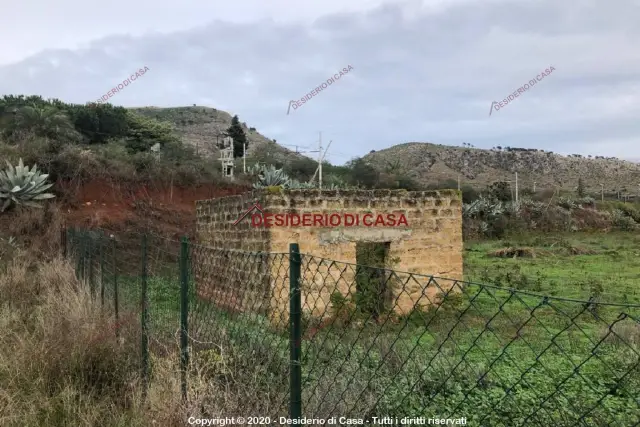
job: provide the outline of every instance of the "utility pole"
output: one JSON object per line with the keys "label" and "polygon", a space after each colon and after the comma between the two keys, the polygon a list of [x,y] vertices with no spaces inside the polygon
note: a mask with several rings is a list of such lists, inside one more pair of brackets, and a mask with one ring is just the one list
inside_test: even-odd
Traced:
{"label": "utility pole", "polygon": [[515,200],[517,204],[518,202],[518,174],[519,173],[515,172]]}
{"label": "utility pole", "polygon": [[[322,151],[321,132],[320,134],[319,149],[318,151],[319,155],[318,162],[318,166],[312,177],[309,181],[311,184],[315,179],[316,175],[319,175],[319,188],[321,188],[322,184],[322,163],[325,157],[332,142],[332,140],[329,141],[329,143],[323,153]],[[312,152],[316,152],[314,151],[309,151]]]}
{"label": "utility pole", "polygon": [[243,168],[245,175],[246,173],[246,143],[243,143]]}
{"label": "utility pole", "polygon": [[533,191],[535,194],[536,190],[536,181],[533,181]]}
{"label": "utility pole", "polygon": [[460,176],[458,173],[457,186],[458,191],[462,190],[461,189],[461,183]]}
{"label": "utility pole", "polygon": [[604,184],[600,183],[601,189],[601,201],[604,202]]}
{"label": "utility pole", "polygon": [[319,187],[317,188],[321,189],[322,187],[322,141],[321,130],[319,133],[319,154],[318,161],[319,181]]}
{"label": "utility pole", "polygon": [[322,161],[323,163],[325,157],[332,142],[332,140],[330,140],[324,152],[321,157],[321,162],[320,162],[318,167],[319,173],[319,189],[321,189],[322,183]]}

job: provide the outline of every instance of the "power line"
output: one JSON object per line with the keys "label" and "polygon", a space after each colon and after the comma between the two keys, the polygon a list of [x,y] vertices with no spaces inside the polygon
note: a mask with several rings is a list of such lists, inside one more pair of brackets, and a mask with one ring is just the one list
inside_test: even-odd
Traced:
{"label": "power line", "polygon": [[296,145],[292,144],[288,144],[278,143],[276,142],[277,145],[279,145],[287,147],[293,147],[300,148],[309,149],[311,148],[310,146]]}

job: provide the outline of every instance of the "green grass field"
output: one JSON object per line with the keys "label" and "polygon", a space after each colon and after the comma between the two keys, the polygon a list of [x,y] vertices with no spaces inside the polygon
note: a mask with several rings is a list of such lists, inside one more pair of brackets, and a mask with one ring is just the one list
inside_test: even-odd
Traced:
{"label": "green grass field", "polygon": [[[475,282],[461,285],[461,291],[438,307],[413,313],[399,322],[381,325],[361,319],[330,325],[302,343],[303,414],[324,418],[334,415],[357,416],[367,415],[467,417],[472,425],[500,426],[505,425],[634,425],[640,421],[640,403],[636,397],[640,385],[640,236],[628,233],[525,236],[497,241],[466,242],[464,256],[466,281]],[[231,377],[235,386],[264,387],[265,405],[280,414],[287,411],[289,351],[288,331],[273,331],[265,317],[257,313],[232,314],[192,296],[190,318],[194,368],[210,373],[211,379],[227,386]],[[148,281],[152,340],[167,342],[175,338],[179,320],[179,282],[173,266],[160,275],[152,275]],[[121,306],[139,307],[139,278],[124,275],[119,279]],[[634,307],[583,304],[592,296],[598,302],[639,304]],[[223,364],[233,359],[235,372],[223,369]],[[443,278],[438,285],[445,287],[449,283]]]}
{"label": "green grass field", "polygon": [[[464,264],[465,280],[525,290],[547,295],[584,299],[594,296],[603,301],[640,304],[640,233],[586,234],[578,233],[548,236],[541,235],[521,236],[504,240],[471,242],[465,243]],[[501,249],[510,248],[530,248],[535,257],[501,257],[490,255]]]}

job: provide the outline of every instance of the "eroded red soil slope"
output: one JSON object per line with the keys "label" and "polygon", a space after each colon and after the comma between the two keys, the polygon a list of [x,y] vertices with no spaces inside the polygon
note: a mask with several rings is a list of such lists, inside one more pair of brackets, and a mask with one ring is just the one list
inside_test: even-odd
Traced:
{"label": "eroded red soil slope", "polygon": [[195,186],[187,188],[167,185],[147,185],[114,183],[103,181],[92,181],[76,187],[62,182],[56,185],[59,194],[65,194],[61,200],[63,212],[68,226],[91,227],[98,227],[121,232],[147,229],[168,237],[177,237],[181,235],[192,235],[195,227],[195,201],[243,193],[248,188],[239,186],[223,187],[217,184]]}

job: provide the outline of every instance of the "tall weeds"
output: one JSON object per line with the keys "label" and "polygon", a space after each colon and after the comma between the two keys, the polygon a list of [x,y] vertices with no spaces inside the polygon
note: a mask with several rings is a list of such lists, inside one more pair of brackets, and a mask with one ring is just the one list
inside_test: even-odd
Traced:
{"label": "tall weeds", "polygon": [[[41,261],[25,250],[17,250],[0,273],[0,426],[71,426],[75,427],[104,426],[184,426],[190,416],[205,418],[232,414],[267,413],[277,401],[281,402],[282,390],[265,383],[263,368],[255,359],[257,355],[244,354],[228,343],[207,343],[205,347],[216,349],[214,358],[199,357],[189,370],[189,403],[181,401],[178,342],[171,344],[163,356],[152,355],[152,377],[146,401],[141,402],[140,361],[140,329],[136,316],[121,329],[120,340],[115,339],[113,313],[102,313],[99,300],[91,297],[87,287],[77,280],[73,267],[60,256]],[[192,342],[201,348],[203,343]]]}

